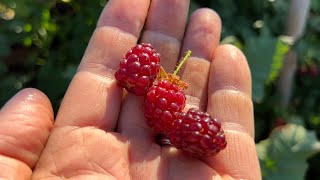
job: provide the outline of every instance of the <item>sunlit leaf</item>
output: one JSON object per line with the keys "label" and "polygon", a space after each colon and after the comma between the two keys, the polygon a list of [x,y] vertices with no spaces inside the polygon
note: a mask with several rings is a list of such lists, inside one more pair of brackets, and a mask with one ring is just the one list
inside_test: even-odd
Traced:
{"label": "sunlit leaf", "polygon": [[303,179],[304,176],[308,167],[307,158],[320,151],[320,142],[318,141],[314,132],[306,130],[303,126],[294,124],[289,124],[280,128],[274,129],[269,138],[257,144],[257,150],[263,174],[265,180],[298,180]]}
{"label": "sunlit leaf", "polygon": [[267,83],[271,83],[275,81],[278,76],[283,65],[283,61],[285,56],[288,52],[290,48],[290,45],[287,43],[281,40],[281,38],[280,38],[277,40],[275,52],[272,59],[271,69],[269,75],[268,80],[267,78]]}
{"label": "sunlit leaf", "polygon": [[253,99],[255,102],[259,102],[263,100],[264,96],[264,90],[266,81],[268,78],[270,73],[274,55],[276,51],[277,38],[267,36],[265,37],[253,37],[248,39],[246,43],[245,52],[250,67],[252,78],[252,95]]}

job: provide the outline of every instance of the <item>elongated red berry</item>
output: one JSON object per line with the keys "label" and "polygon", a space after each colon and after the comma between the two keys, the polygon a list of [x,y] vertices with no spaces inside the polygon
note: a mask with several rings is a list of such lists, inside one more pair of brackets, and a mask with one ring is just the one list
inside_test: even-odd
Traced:
{"label": "elongated red berry", "polygon": [[181,113],[180,118],[174,122],[169,134],[170,141],[176,148],[181,149],[189,153],[194,156],[199,157],[211,156],[215,155],[226,147],[227,143],[224,132],[221,128],[220,122],[216,119],[212,119],[209,114],[200,111],[200,110],[194,108],[190,108],[187,113]]}
{"label": "elongated red berry", "polygon": [[135,94],[140,96],[145,95],[150,87],[153,83],[157,76],[159,72],[160,66],[160,54],[156,52],[156,51],[151,44],[138,44],[130,50],[120,62],[120,67],[115,74],[115,78],[117,79],[117,83],[122,87],[124,87],[127,91]]}
{"label": "elongated red berry", "polygon": [[183,59],[173,74],[167,73],[165,71],[162,67],[160,70],[159,77],[157,81],[149,90],[145,98],[145,108],[144,112],[146,119],[147,123],[155,132],[160,134],[164,134],[168,133],[171,128],[173,122],[177,119],[179,115],[182,111],[185,106],[185,102],[186,98],[183,89],[187,88],[187,84],[181,80],[177,74],[180,69],[185,61],[190,57],[192,51],[188,51]]}
{"label": "elongated red berry", "polygon": [[185,106],[185,102],[186,98],[184,92],[176,85],[167,80],[160,80],[151,87],[148,92],[145,99],[145,108],[144,112],[148,125],[157,133],[164,133],[168,132],[171,127],[173,122],[177,119],[178,116],[182,111]]}

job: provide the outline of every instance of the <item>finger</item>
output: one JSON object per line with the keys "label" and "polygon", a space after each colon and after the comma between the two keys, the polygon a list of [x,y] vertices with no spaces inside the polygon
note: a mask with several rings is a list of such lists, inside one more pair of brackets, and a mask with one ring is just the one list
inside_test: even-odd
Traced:
{"label": "finger", "polygon": [[223,123],[236,124],[240,127],[252,137],[254,136],[253,108],[251,98],[251,77],[249,68],[245,57],[240,50],[233,46],[229,45],[222,45],[216,50],[214,58],[212,64],[211,64],[209,89],[208,110],[213,115],[221,120]]}
{"label": "finger", "polygon": [[[178,58],[180,50],[181,42],[186,24],[187,16],[188,12],[189,0],[153,0],[150,9],[142,39],[142,42],[147,42],[152,44],[161,55],[161,62],[164,67],[171,71],[174,68]],[[149,127],[146,125],[143,113],[143,98],[129,95],[124,102],[122,108],[120,120],[118,127],[119,132],[132,138],[138,137],[144,140],[148,139],[148,142],[153,142],[154,140],[153,134]]]}
{"label": "finger", "polygon": [[155,48],[161,55],[161,64],[164,68],[166,70],[170,72],[174,69],[175,66],[180,53],[181,43],[184,33],[186,25],[187,19],[188,14],[189,0],[153,0],[151,4],[149,14],[147,19],[146,24],[141,41],[144,42],[151,43]]}
{"label": "finger", "polygon": [[120,108],[122,95],[122,89],[117,86],[114,77],[114,73],[119,65],[119,61],[128,50],[135,45],[145,20],[150,2],[147,0],[110,0],[101,15],[96,29],[93,35],[77,72],[70,85],[59,111],[56,121],[56,126],[94,126],[109,131],[113,131],[116,125]]}
{"label": "finger", "polygon": [[[188,12],[189,0],[152,0],[144,32],[141,41],[144,42],[151,43],[161,55],[161,64],[167,71],[171,72],[174,68],[179,56],[181,44],[186,24]],[[137,153],[131,154],[131,168],[134,174],[141,174],[141,172],[137,171],[137,167],[142,168],[150,169],[150,167],[156,167],[158,159],[153,156],[157,156],[161,148],[157,145],[155,145],[155,135],[147,125],[143,113],[143,98],[130,95],[128,95],[123,104],[120,119],[118,126],[118,131],[125,136],[130,137],[131,141],[134,141],[132,148],[136,149]],[[142,163],[146,159],[151,159],[146,163]]]}
{"label": "finger", "polygon": [[181,70],[179,74],[182,80],[186,82],[189,86],[185,91],[187,98],[187,104],[186,109],[193,107],[199,108],[202,110],[206,110],[207,100],[207,88],[208,78],[210,66],[210,62],[213,54],[216,48],[219,44],[221,29],[221,21],[219,17],[215,12],[210,9],[200,9],[194,12],[191,17],[185,37],[183,44],[182,50],[180,56],[184,56],[186,51],[191,50],[193,55],[189,58],[186,62]]}
{"label": "finger", "polygon": [[49,134],[53,125],[53,112],[51,104],[48,98],[40,91],[33,89],[26,89],[21,91],[17,94],[1,109],[0,114],[0,177],[6,177],[9,179],[27,179],[31,177],[32,169],[33,169],[41,154],[47,141]]}
{"label": "finger", "polygon": [[226,148],[216,156],[205,160],[210,166],[222,174],[229,174],[236,179],[240,178],[249,179],[261,179],[260,174],[259,165],[255,148],[254,137],[253,107],[251,99],[251,80],[250,71],[245,57],[238,49],[230,45],[221,45],[215,52],[210,71],[208,93],[208,107],[207,111],[214,117],[220,119],[225,132],[228,144]]}

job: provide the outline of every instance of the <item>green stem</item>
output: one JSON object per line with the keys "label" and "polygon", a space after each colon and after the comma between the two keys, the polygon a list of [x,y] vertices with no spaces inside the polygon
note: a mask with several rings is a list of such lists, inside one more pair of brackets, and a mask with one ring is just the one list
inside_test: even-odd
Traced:
{"label": "green stem", "polygon": [[177,74],[180,70],[183,65],[186,61],[191,55],[192,51],[190,50],[189,49],[186,53],[186,54],[183,58],[181,62],[179,64],[175,71],[174,71],[173,75],[177,75]]}

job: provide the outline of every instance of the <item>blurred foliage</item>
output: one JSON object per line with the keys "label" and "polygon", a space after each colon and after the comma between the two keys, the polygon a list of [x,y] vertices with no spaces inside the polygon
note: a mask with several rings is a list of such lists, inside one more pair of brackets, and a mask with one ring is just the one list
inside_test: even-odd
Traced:
{"label": "blurred foliage", "polygon": [[[320,50],[320,1],[312,0],[311,8],[304,36],[293,45],[288,43],[283,36],[288,14],[289,0],[244,0],[240,1],[232,0],[191,0],[190,13],[201,7],[209,7],[218,12],[223,22],[221,42],[233,44],[242,50],[247,57],[251,70],[253,86],[253,97],[255,112],[255,128],[257,147],[264,179],[273,179],[277,177],[284,179],[313,179],[320,176],[320,171],[316,168],[320,166],[320,154],[309,156],[320,151],[312,146],[319,143],[315,135],[320,136],[320,80],[319,76]],[[67,88],[75,72],[94,29],[98,18],[106,2],[105,0],[88,1],[60,0],[53,1],[33,0],[1,0],[0,6],[0,107],[18,91],[26,87],[34,87],[40,89],[48,95],[56,112]],[[294,50],[298,53],[299,63],[295,78],[293,95],[289,107],[280,106],[279,97],[275,87],[284,56],[290,50]],[[284,125],[283,129],[275,128]],[[289,172],[295,172],[294,176]]]}
{"label": "blurred foliage", "polygon": [[288,179],[303,179],[308,166],[306,159],[315,153],[320,151],[320,142],[318,141],[314,132],[308,131],[301,125],[293,124],[288,124],[288,125],[274,129],[274,130],[268,139],[262,141],[257,144],[257,149],[259,157],[261,168],[265,171],[263,171],[265,179],[279,180]]}
{"label": "blurred foliage", "polygon": [[[52,1],[14,0],[6,0],[0,3],[0,12],[2,19],[0,19],[0,78],[1,82],[0,91],[1,95],[0,100],[1,105],[19,90],[25,87],[35,87],[45,92],[50,98],[56,111],[71,80],[75,72],[94,29],[98,18],[106,1],[99,1],[94,3],[87,1],[72,1],[68,0],[60,1]],[[15,12],[11,17],[6,17],[9,11]]]}

